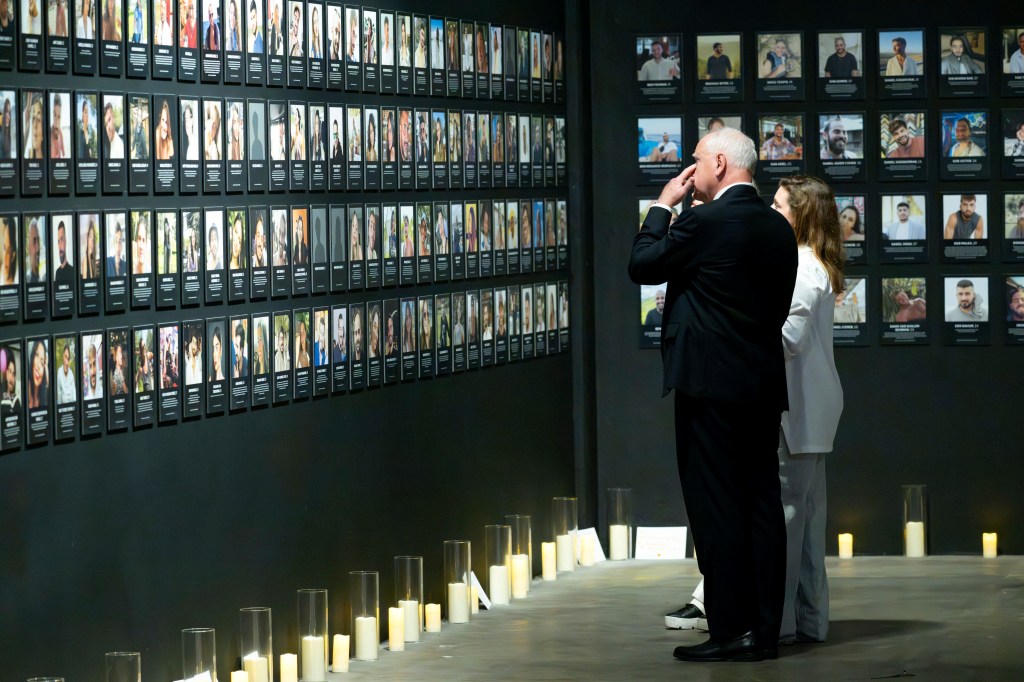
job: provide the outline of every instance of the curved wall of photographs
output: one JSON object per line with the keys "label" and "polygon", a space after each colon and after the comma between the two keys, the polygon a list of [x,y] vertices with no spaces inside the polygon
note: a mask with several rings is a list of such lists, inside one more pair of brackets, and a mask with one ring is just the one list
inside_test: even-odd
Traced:
{"label": "curved wall of photographs", "polygon": [[219,621],[225,631],[217,652],[227,661],[238,657],[235,609],[255,601],[280,606],[279,635],[294,629],[294,589],[341,583],[348,569],[389,567],[394,554],[421,554],[440,566],[441,541],[450,535],[472,537],[504,513],[545,513],[549,497],[573,490],[569,339],[569,203],[567,190],[565,16],[536,1],[492,12],[468,2],[392,3],[384,8],[302,0],[10,0],[0,18],[0,370],[3,376],[0,481],[2,630],[21,634],[0,644],[6,674],[25,677],[43,666],[97,679],[104,650],[144,650],[146,676],[178,678],[180,628]]}
{"label": "curved wall of photographs", "polygon": [[[760,148],[757,180],[767,202],[785,174],[807,173],[827,178],[835,191],[846,241],[848,292],[835,309],[835,347],[846,404],[832,456],[828,537],[853,531],[864,554],[901,553],[901,484],[928,484],[931,505],[930,550],[938,553],[977,552],[982,531],[1006,532],[1005,552],[1024,551],[1010,521],[1024,513],[1014,482],[1024,474],[1015,439],[1008,435],[1023,391],[1018,379],[1024,358],[1024,124],[1024,15],[999,2],[980,10],[952,2],[929,3],[927,11],[893,16],[889,5],[862,2],[847,16],[832,4],[797,1],[765,12],[683,12],[678,19],[663,9],[596,3],[591,8],[592,53],[594,157],[595,228],[618,247],[595,252],[595,299],[602,302],[596,324],[598,383],[598,487],[626,485],[645,490],[638,515],[654,526],[686,523],[676,478],[670,404],[659,400],[660,356],[635,349],[656,346],[660,335],[659,287],[628,287],[623,267],[631,239],[664,181],[682,169],[699,138],[720,124],[743,129]],[[644,467],[636,467],[636,452],[649,453]]]}

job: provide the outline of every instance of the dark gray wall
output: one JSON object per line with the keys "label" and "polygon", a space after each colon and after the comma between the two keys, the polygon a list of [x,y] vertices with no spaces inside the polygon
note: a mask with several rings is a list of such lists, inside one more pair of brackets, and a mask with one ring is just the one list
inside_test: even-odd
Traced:
{"label": "dark gray wall", "polygon": [[[0,633],[1,680],[18,680],[41,674],[63,674],[70,680],[102,680],[105,651],[141,650],[144,679],[178,679],[181,675],[181,628],[216,627],[219,670],[223,676],[238,658],[238,608],[259,605],[273,607],[275,653],[297,650],[295,590],[314,586],[330,589],[330,631],[348,631],[346,603],[349,570],[379,570],[382,607],[393,599],[393,556],[423,554],[427,599],[441,601],[442,544],[445,539],[471,539],[478,562],[482,561],[484,528],[511,513],[532,514],[537,543],[549,533],[551,497],[573,494],[575,486],[572,354],[562,354],[463,374],[327,398],[18,451],[0,458]],[[169,311],[133,311],[126,314],[11,326],[0,332],[3,338],[311,306],[564,279],[565,271],[370,292]],[[120,206],[164,207],[475,198],[569,196],[566,189],[447,191],[436,196],[418,192],[240,197],[104,197],[62,200],[76,208]],[[491,8],[454,0],[427,3],[395,2],[389,8],[560,31],[566,27],[564,6],[532,1]],[[57,76],[46,87],[162,92],[206,92],[196,85]],[[361,101],[375,97],[236,87],[240,95]],[[473,108],[475,102],[440,98],[412,98],[417,107]],[[551,113],[564,107],[523,103],[494,103],[494,109]],[[5,74],[18,88],[32,83],[32,74]],[[29,200],[5,201],[2,210],[28,211]],[[569,211],[578,211],[580,169]],[[577,79],[570,78],[569,95],[578,98]]]}
{"label": "dark gray wall", "polygon": [[[1001,277],[1022,270],[1010,264],[941,265],[937,239],[931,246],[932,262],[923,266],[878,266],[876,257],[847,273],[870,278],[869,348],[837,349],[837,364],[844,387],[846,406],[829,464],[829,551],[834,553],[836,532],[854,532],[857,553],[890,554],[902,553],[902,484],[927,483],[931,502],[930,544],[933,553],[980,553],[980,533],[999,530],[1002,552],[1024,552],[1024,543],[1011,522],[1024,516],[1022,448],[1013,433],[1024,391],[1020,381],[1024,358],[1020,348],[1006,347],[999,320],[1003,307],[994,304],[992,346],[957,349],[940,345],[941,296],[929,302],[931,345],[912,349],[878,346],[879,277],[907,273],[926,276],[934,292],[944,275],[989,274],[991,291],[1001,291]],[[633,487],[636,524],[671,525],[687,523],[675,465],[671,398],[660,399],[661,363],[658,351],[638,350],[639,295],[625,273],[640,198],[656,198],[660,188],[635,186],[635,117],[642,108],[631,104],[626,84],[632,85],[635,33],[683,33],[684,73],[692,69],[696,32],[744,32],[745,73],[752,74],[750,48],[755,31],[803,30],[805,45],[815,44],[818,30],[864,29],[870,46],[876,29],[925,28],[929,58],[934,66],[938,27],[962,24],[988,26],[990,55],[996,50],[995,30],[1016,20],[1005,3],[982,3],[966,14],[964,4],[945,1],[930,4],[927,12],[892,16],[891,7],[879,2],[859,3],[853,15],[836,15],[834,4],[797,1],[768,17],[752,2],[729,5],[727,17],[704,4],[663,5],[598,1],[590,7],[592,87],[595,343],[598,488]],[[939,100],[935,72],[930,70],[927,99],[905,104],[876,101],[870,84],[866,103],[818,104],[812,78],[805,103],[754,103],[752,79],[747,79],[745,104],[694,105],[692,80],[686,80],[684,104],[642,107],[649,114],[683,113],[686,152],[692,151],[697,112],[743,114],[751,127],[758,111],[866,111],[868,119],[887,106],[929,109],[972,107],[989,109],[994,130],[1002,107],[1020,107],[1020,101],[999,97],[997,81],[988,100]],[[850,192],[876,193],[914,187],[933,196],[941,191],[989,191],[990,230],[999,235],[998,195],[1020,184],[1001,179],[996,155],[990,183],[955,182],[881,185],[874,181],[874,161],[869,161],[869,182],[843,185]],[[936,147],[929,150],[933,178],[938,178]],[[931,115],[933,139],[937,113]]]}

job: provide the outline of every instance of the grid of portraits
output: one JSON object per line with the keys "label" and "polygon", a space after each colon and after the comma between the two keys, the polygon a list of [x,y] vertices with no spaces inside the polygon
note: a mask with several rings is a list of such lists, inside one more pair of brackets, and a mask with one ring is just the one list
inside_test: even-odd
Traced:
{"label": "grid of portraits", "polygon": [[564,37],[556,31],[308,0],[52,0],[42,21],[15,1],[0,40],[0,123],[0,370],[3,374],[2,450],[381,386],[564,352],[568,342],[568,231]]}
{"label": "grid of portraits", "polygon": [[[847,257],[847,291],[836,298],[835,345],[928,344],[937,335],[945,345],[985,345],[992,342],[991,321],[998,321],[1006,344],[1017,345],[1024,339],[1024,297],[1016,271],[1024,269],[1024,193],[1016,186],[1024,177],[1024,110],[1017,99],[1024,91],[1024,26],[1014,26],[715,33],[653,33],[636,35],[634,111],[638,135],[636,178],[641,224],[661,184],[683,171],[690,153],[702,137],[721,127],[739,128],[754,140],[759,156],[755,178],[767,200],[781,178],[798,173],[824,177],[833,188]],[[640,347],[659,346],[665,287],[640,288]],[[925,284],[930,284],[934,301],[929,319]]]}

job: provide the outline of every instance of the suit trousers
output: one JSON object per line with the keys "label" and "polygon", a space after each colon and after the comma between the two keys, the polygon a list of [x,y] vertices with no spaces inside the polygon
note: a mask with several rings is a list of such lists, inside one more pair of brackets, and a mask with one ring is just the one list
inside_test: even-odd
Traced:
{"label": "suit trousers", "polygon": [[711,641],[722,642],[750,632],[766,647],[779,641],[785,585],[785,559],[786,531],[781,501],[777,448],[782,410],[765,406],[764,402],[725,402],[697,399],[677,393],[675,399],[676,445],[680,479],[701,573],[705,576],[705,604]]}
{"label": "suit trousers", "polygon": [[779,450],[779,471],[787,537],[785,598],[780,637],[780,641],[789,641],[796,637],[823,642],[827,637],[829,622],[829,592],[825,564],[825,533],[827,510],[825,464],[825,453],[791,454],[783,436]]}

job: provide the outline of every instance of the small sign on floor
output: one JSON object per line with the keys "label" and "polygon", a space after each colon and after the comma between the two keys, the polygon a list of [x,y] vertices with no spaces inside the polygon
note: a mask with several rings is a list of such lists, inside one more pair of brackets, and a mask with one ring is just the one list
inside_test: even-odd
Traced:
{"label": "small sign on floor", "polygon": [[646,560],[685,559],[687,532],[687,526],[677,527],[636,527],[635,558],[639,560]]}

